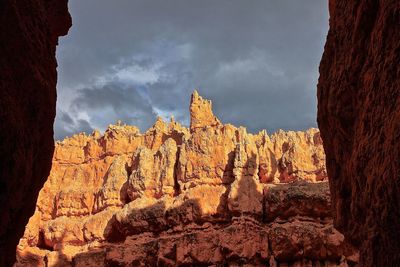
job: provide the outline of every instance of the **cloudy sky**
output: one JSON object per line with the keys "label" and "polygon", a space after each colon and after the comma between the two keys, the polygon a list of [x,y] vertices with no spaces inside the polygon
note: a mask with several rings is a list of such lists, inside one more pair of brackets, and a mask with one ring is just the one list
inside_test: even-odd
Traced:
{"label": "cloudy sky", "polygon": [[298,130],[316,126],[316,87],[318,76],[318,66],[322,53],[328,27],[328,9],[326,0],[170,0],[70,0],[69,7],[74,23],[67,37],[61,38],[57,53],[59,68],[57,115],[55,125],[55,138],[59,139],[83,131],[89,133],[94,129],[104,130],[108,125],[118,120],[138,126],[144,131],[153,124],[157,115],[168,119],[171,115],[184,124],[189,124],[189,98],[194,88],[198,88],[199,93],[213,101],[214,112],[223,122],[246,126],[251,133],[264,129],[271,133],[279,128]]}

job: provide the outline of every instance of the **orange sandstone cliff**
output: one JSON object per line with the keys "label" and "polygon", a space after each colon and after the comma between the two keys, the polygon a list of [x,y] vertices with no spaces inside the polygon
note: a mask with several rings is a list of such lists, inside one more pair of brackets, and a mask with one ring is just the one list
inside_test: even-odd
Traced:
{"label": "orange sandstone cliff", "polygon": [[168,124],[160,119],[146,133],[140,133],[136,127],[124,125],[110,125],[103,135],[96,131],[90,135],[79,134],[57,143],[50,175],[39,195],[35,213],[31,218],[18,247],[18,259],[16,266],[218,266],[289,266],[355,266],[358,261],[358,252],[344,240],[344,236],[333,227],[323,148],[318,129],[312,129],[302,132],[280,131],[269,136],[265,131],[256,134],[247,133],[245,128],[222,123],[213,115],[211,103],[194,92],[191,99],[190,109],[191,121],[189,129],[172,120]]}

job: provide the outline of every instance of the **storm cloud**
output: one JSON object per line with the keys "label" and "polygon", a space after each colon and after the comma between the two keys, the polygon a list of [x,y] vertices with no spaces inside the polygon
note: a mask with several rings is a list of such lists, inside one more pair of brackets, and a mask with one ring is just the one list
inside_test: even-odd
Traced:
{"label": "storm cloud", "polygon": [[302,130],[316,125],[316,88],[319,61],[321,57],[328,27],[328,14],[327,1],[313,0],[294,1],[290,0],[267,0],[263,1],[221,0],[190,1],[186,0],[118,0],[114,1],[100,0],[70,0],[69,5],[73,20],[73,26],[68,35],[60,40],[57,55],[59,64],[58,105],[54,136],[59,139],[80,131],[103,130],[110,124],[118,120],[138,126],[144,131],[153,123],[156,116],[167,118],[172,115],[184,124],[189,122],[189,96],[196,87],[203,96],[213,100],[214,111],[223,122],[246,126],[252,133],[265,128],[270,132],[280,129]]}

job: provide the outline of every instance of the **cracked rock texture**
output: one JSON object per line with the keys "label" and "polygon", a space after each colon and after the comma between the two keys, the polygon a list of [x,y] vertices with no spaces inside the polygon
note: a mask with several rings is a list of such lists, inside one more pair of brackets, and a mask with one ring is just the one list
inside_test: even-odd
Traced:
{"label": "cracked rock texture", "polygon": [[66,34],[71,24],[71,20],[67,6],[67,0],[0,0],[0,153],[0,266],[11,266],[15,260],[15,247],[23,234],[24,228],[35,209],[35,204],[38,194],[50,172],[54,148],[53,131],[53,123],[55,115],[56,93],[56,83],[57,79],[55,51],[59,36]]}
{"label": "cracked rock texture", "polygon": [[399,143],[400,129],[400,0],[385,0],[377,1],[363,0],[357,1],[331,0],[329,5],[330,17],[330,27],[323,57],[320,66],[320,75],[318,87],[318,122],[327,157],[327,168],[330,185],[335,224],[353,244],[360,248],[361,266],[400,266],[400,147]]}
{"label": "cracked rock texture", "polygon": [[325,168],[325,158],[318,130],[312,129],[302,132],[288,132],[280,131],[270,136],[264,131],[257,134],[247,133],[245,128],[221,123],[212,113],[211,102],[202,98],[195,92],[192,96],[190,108],[191,122],[189,130],[172,120],[168,124],[160,119],[146,133],[140,133],[136,127],[118,124],[109,126],[103,136],[96,132],[91,135],[79,134],[56,143],[51,173],[39,195],[36,211],[28,223],[25,233],[18,246],[18,260],[15,266],[200,266],[220,265],[237,266],[311,266],[355,266],[358,261],[358,253],[333,226],[330,212],[330,199]]}

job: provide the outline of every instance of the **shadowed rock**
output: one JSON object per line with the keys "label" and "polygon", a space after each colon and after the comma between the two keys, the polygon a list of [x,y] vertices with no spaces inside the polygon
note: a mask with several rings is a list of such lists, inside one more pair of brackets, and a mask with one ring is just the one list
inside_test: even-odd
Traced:
{"label": "shadowed rock", "polygon": [[56,85],[57,79],[55,51],[59,36],[67,34],[71,21],[67,6],[67,0],[2,0],[0,4],[0,109],[0,199],[1,206],[0,211],[0,266],[11,266],[15,260],[15,247],[19,239],[23,235],[24,227],[34,212],[36,199],[40,190],[49,174],[54,147],[53,132],[53,122],[55,117],[56,91]]}
{"label": "shadowed rock", "polygon": [[361,249],[361,266],[400,266],[400,179],[399,175],[400,163],[400,90],[400,2],[396,0],[371,1],[367,0],[356,1],[332,0],[329,5],[330,17],[330,28],[320,66],[320,76],[318,86],[318,121],[327,157],[327,169],[329,176],[335,224],[353,243]]}

